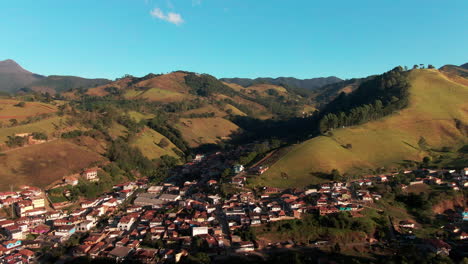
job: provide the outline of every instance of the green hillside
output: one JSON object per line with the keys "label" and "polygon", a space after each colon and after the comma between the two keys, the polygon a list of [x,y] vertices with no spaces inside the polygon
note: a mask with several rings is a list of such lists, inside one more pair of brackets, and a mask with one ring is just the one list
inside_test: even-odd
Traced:
{"label": "green hillside", "polygon": [[[282,186],[303,186],[309,184],[315,180],[311,174],[315,172],[329,172],[333,169],[337,169],[342,172],[357,173],[363,173],[371,169],[382,167],[389,169],[399,167],[403,160],[420,160],[429,154],[417,144],[423,136],[430,148],[435,149],[447,146],[461,146],[467,142],[468,104],[468,86],[453,81],[437,70],[414,70],[409,74],[410,88],[409,106],[397,113],[379,120],[370,122],[362,125],[334,130],[331,136],[320,136],[309,140],[297,145],[270,168],[268,172],[255,180],[254,184]],[[351,147],[345,148],[348,143]]]}

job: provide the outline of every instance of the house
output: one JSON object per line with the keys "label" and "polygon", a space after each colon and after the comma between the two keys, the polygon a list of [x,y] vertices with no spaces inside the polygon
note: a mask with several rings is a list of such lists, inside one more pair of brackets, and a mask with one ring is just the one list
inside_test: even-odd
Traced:
{"label": "house", "polygon": [[255,250],[254,244],[250,241],[239,241],[241,242],[234,243],[235,251],[238,253],[247,252],[251,252]]}
{"label": "house", "polygon": [[212,186],[217,184],[217,181],[212,179],[207,182],[208,186]]}
{"label": "house", "polygon": [[94,182],[95,182],[99,181],[98,174],[98,169],[96,168],[89,168],[91,169],[84,170],[82,173],[82,177],[89,181]]}
{"label": "house", "polygon": [[73,186],[76,186],[77,185],[79,181],[78,180],[77,174],[73,174],[75,175],[66,176],[63,178],[63,182],[66,184]]}
{"label": "house", "polygon": [[257,166],[259,167],[255,167],[249,170],[251,171],[251,172],[255,174],[260,175],[267,171],[269,168],[270,167],[261,166]]}
{"label": "house", "polygon": [[68,237],[75,233],[76,231],[76,230],[75,226],[71,225],[64,225],[66,226],[61,226],[57,227],[57,228],[54,233],[57,236],[64,237]]}
{"label": "house", "polygon": [[133,216],[125,216],[121,218],[118,224],[118,229],[122,231],[127,231],[131,230],[132,227],[136,220]]}
{"label": "house", "polygon": [[195,162],[201,162],[205,157],[205,155],[200,154],[196,154],[195,158],[192,160]]}
{"label": "house", "polygon": [[92,221],[87,220],[80,222],[77,226],[76,231],[83,232],[85,232],[91,230],[95,225],[96,224]]}
{"label": "house", "polygon": [[24,200],[17,202],[14,207],[15,207],[16,214],[21,217],[26,216],[25,214],[26,212],[34,209],[32,201],[28,200]]}
{"label": "house", "polygon": [[114,258],[119,262],[120,262],[126,258],[133,250],[133,249],[126,247],[120,246],[118,246],[108,253],[109,257],[113,257]]}
{"label": "house", "polygon": [[174,202],[181,199],[181,196],[180,195],[170,194],[163,194],[159,196],[159,199],[167,202]]}
{"label": "house", "polygon": [[448,256],[449,255],[451,250],[451,246],[445,242],[439,239],[431,239],[427,240],[427,248],[431,251],[439,255],[444,255]]}
{"label": "house", "polygon": [[23,231],[22,227],[21,227],[17,225],[13,225],[11,226],[5,227],[6,232],[10,238],[11,239],[13,239],[18,240],[23,239]]}
{"label": "house", "polygon": [[43,197],[39,196],[32,196],[34,197],[30,197],[29,200],[31,200],[32,204],[34,208],[44,208],[45,206],[45,199]]}
{"label": "house", "polygon": [[246,182],[246,177],[242,176],[236,176],[232,178],[231,183],[240,187],[243,187],[245,182]]}
{"label": "house", "polygon": [[192,236],[194,236],[208,234],[208,227],[204,226],[202,227],[192,227]]}
{"label": "house", "polygon": [[16,248],[22,245],[22,241],[21,240],[17,240],[13,239],[14,240],[10,240],[2,242],[2,246],[6,248],[8,250],[12,250],[10,249]]}
{"label": "house", "polygon": [[362,200],[365,202],[373,202],[373,200],[372,196],[368,193],[367,193],[362,196]]}
{"label": "house", "polygon": [[415,224],[409,221],[400,221],[399,226],[401,228],[408,228],[413,229],[415,228]]}
{"label": "house", "polygon": [[385,175],[381,175],[377,176],[377,181],[382,182],[387,182],[388,180],[387,176]]}
{"label": "house", "polygon": [[463,240],[464,240],[468,239],[468,233],[464,232],[462,232],[458,237],[458,239]]}
{"label": "house", "polygon": [[240,164],[237,164],[233,166],[234,173],[237,174],[243,171],[244,171],[244,166]]}
{"label": "house", "polygon": [[156,253],[157,255],[157,250],[147,249],[138,249],[133,255],[132,257],[141,263],[155,263]]}
{"label": "house", "polygon": [[49,232],[50,231],[50,227],[47,225],[42,224],[40,225],[39,225],[30,229],[30,232],[36,234],[45,234]]}
{"label": "house", "polygon": [[164,188],[163,186],[150,186],[147,191],[149,193],[157,194],[162,192]]}
{"label": "house", "polygon": [[462,212],[463,221],[468,221],[468,210],[464,210],[466,211]]}

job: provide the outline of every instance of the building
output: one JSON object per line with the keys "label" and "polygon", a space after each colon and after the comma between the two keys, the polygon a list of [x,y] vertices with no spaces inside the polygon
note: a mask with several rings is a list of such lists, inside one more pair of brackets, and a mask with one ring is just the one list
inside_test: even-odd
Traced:
{"label": "building", "polygon": [[15,204],[15,210],[16,214],[20,217],[22,217],[26,216],[26,212],[34,209],[33,204],[33,202],[29,200],[23,200],[16,203]]}
{"label": "building", "polygon": [[36,208],[44,208],[45,206],[45,199],[43,197],[39,196],[33,196],[35,197],[30,197],[30,199],[32,202],[33,207]]}
{"label": "building", "polygon": [[78,184],[78,179],[77,175],[69,175],[71,176],[66,176],[63,178],[63,182],[66,184],[74,186]]}
{"label": "building", "polygon": [[244,171],[244,166],[240,164],[237,164],[233,166],[234,173],[238,174],[239,173],[243,171]]}
{"label": "building", "polygon": [[82,174],[82,177],[89,181],[94,182],[95,182],[99,181],[98,174],[98,169],[96,168],[92,168],[90,169],[84,170]]}
{"label": "building", "polygon": [[208,234],[208,227],[192,227],[192,236],[194,236]]}
{"label": "building", "polygon": [[131,230],[132,227],[136,220],[133,216],[125,216],[121,218],[118,224],[118,229],[122,231],[127,231]]}
{"label": "building", "polygon": [[173,202],[177,201],[181,199],[181,196],[180,195],[168,194],[163,194],[159,196],[159,199],[167,202]]}
{"label": "building", "polygon": [[113,249],[113,250],[109,252],[109,256],[114,258],[119,262],[123,261],[133,250],[133,249],[127,247],[119,246],[118,246]]}
{"label": "building", "polygon": [[75,233],[76,231],[76,229],[74,225],[64,225],[66,226],[61,226],[57,227],[57,228],[54,233],[55,233],[56,236],[67,237],[68,237]]}

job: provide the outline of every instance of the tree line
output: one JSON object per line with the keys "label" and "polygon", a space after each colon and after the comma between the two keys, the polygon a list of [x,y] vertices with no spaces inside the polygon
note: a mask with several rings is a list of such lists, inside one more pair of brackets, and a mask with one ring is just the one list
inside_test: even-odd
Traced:
{"label": "tree line", "polygon": [[319,129],[322,134],[326,132],[340,127],[356,125],[381,118],[405,107],[408,105],[408,97],[409,83],[407,79],[408,73],[399,66],[390,71],[376,77],[361,84],[357,90],[349,94],[342,93],[325,107],[322,112],[322,117],[319,122]]}

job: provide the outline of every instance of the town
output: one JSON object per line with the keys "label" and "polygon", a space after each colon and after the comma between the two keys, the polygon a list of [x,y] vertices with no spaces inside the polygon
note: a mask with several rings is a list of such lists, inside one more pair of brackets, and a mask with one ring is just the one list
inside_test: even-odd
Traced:
{"label": "town", "polygon": [[[345,181],[331,181],[306,188],[283,189],[265,186],[259,189],[248,188],[248,180],[266,171],[269,167],[258,165],[247,169],[229,159],[221,151],[207,156],[197,155],[192,161],[175,169],[171,177],[158,184],[150,184],[146,177],[113,186],[112,191],[100,195],[97,199],[81,200],[76,207],[66,208],[67,203],[51,203],[47,191],[31,186],[22,186],[20,190],[0,193],[0,205],[11,216],[0,219],[2,239],[0,250],[2,263],[35,263],[49,255],[55,249],[60,253],[57,257],[63,260],[86,256],[92,258],[111,258],[118,262],[131,259],[146,263],[177,263],[191,254],[201,250],[213,259],[246,254],[278,246],[299,247],[293,240],[279,241],[275,245],[263,243],[241,235],[244,230],[274,222],[301,218],[307,214],[323,215],[349,214],[354,218],[364,217],[360,212],[366,208],[373,208],[373,204],[382,198],[383,193],[372,191],[373,185],[390,183],[397,174],[411,174],[420,176],[405,184],[399,184],[402,190],[423,184],[443,187],[459,193],[468,187],[468,167],[461,171],[451,170],[413,170],[369,176]],[[468,235],[461,225],[468,222],[468,209],[455,212],[450,224],[451,241],[468,241]],[[391,231],[399,235],[399,239],[411,240],[416,238],[412,231],[419,225],[410,220],[392,222]],[[100,168],[86,168],[81,173],[65,177],[59,187],[78,184],[78,178],[88,181],[99,181],[98,172]],[[427,250],[440,254],[449,254],[452,246],[441,238],[424,240]],[[326,241],[312,241],[306,246],[315,247],[327,245]],[[365,242],[371,244],[380,242],[372,237]],[[233,188],[233,192],[222,191],[227,187]],[[232,173],[222,175],[227,167]],[[69,250],[64,252],[64,245],[69,245]],[[44,249],[49,249],[48,255]]]}

